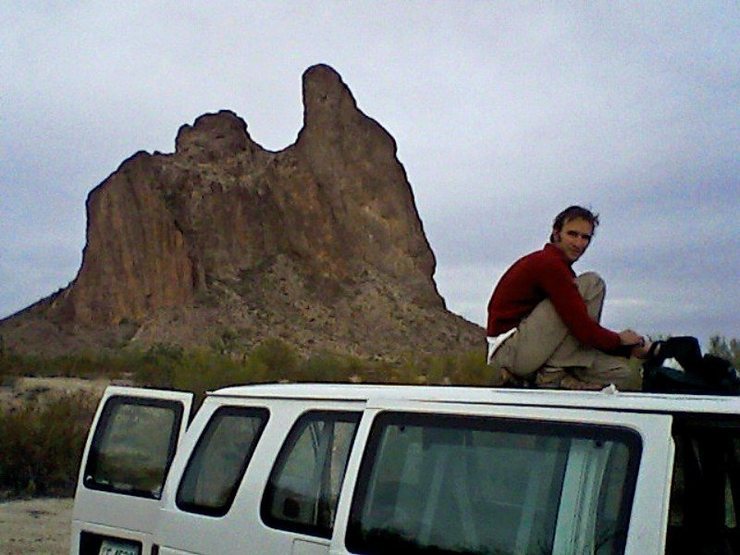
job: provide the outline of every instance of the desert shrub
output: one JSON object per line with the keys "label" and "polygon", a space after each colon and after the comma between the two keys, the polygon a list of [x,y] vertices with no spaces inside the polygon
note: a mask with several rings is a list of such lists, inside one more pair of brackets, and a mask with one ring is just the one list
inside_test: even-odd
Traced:
{"label": "desert shrub", "polygon": [[80,377],[93,375],[100,370],[96,360],[86,357],[71,355],[65,355],[49,360],[47,364],[40,364],[36,371],[43,374],[57,376],[66,376],[64,377],[75,376]]}
{"label": "desert shrub", "polygon": [[8,354],[3,354],[0,358],[0,379],[4,380],[20,374],[18,371],[18,358],[16,355]]}
{"label": "desert shrub", "polygon": [[240,360],[236,360],[228,356],[219,354],[208,350],[193,350],[172,366],[172,387],[179,390],[190,391],[200,394],[206,391],[229,385],[250,382],[255,370]]}
{"label": "desert shrub", "polygon": [[253,349],[250,354],[236,357],[234,353],[213,349],[197,349],[185,351],[178,347],[163,345],[155,345],[133,362],[136,383],[146,386],[172,388],[201,394],[206,391],[234,384],[255,383],[280,380],[294,374],[300,362],[299,355],[286,343],[275,338],[264,342]]}
{"label": "desert shrub", "polygon": [[417,367],[411,369],[411,379],[415,373],[419,376],[418,381],[422,375],[425,377],[425,383],[433,384],[437,385],[440,384],[450,383],[451,379],[450,376],[454,373],[456,364],[455,357],[451,355],[445,355],[436,357],[427,357],[417,362]]}
{"label": "desert shrub", "polygon": [[491,368],[486,365],[485,354],[481,351],[471,351],[464,353],[453,353],[445,355],[428,355],[408,354],[397,363],[382,363],[377,366],[375,373],[378,381],[392,383],[442,385],[487,385],[492,379]]}
{"label": "desert shrub", "polygon": [[294,349],[284,341],[279,339],[268,339],[254,348],[247,358],[247,361],[252,365],[254,370],[260,369],[264,371],[265,375],[255,374],[254,381],[261,381],[287,379],[296,372],[300,362],[300,358]]}
{"label": "desert shrub", "polygon": [[486,385],[490,384],[493,378],[493,371],[491,367],[486,364],[486,358],[484,352],[475,351],[471,351],[457,356],[455,360],[455,364],[450,376],[450,380],[457,385]]}
{"label": "desert shrub", "polygon": [[173,376],[175,367],[181,363],[185,357],[185,353],[181,346],[159,343],[152,346],[145,352],[131,352],[126,355],[128,362],[128,367],[132,369],[134,380],[137,384],[160,388],[172,388],[174,380]]}
{"label": "desert shrub", "polygon": [[240,352],[242,349],[240,334],[236,330],[227,327],[222,329],[210,343],[211,349],[223,355],[233,353]]}
{"label": "desert shrub", "polygon": [[43,357],[11,353],[0,356],[0,376],[28,376],[51,377],[73,377],[88,378],[105,377],[116,378],[124,375],[131,366],[130,361],[125,355],[87,354],[83,353],[50,357]]}
{"label": "desert shrub", "polygon": [[740,341],[735,338],[727,339],[726,337],[719,335],[710,336],[709,346],[707,350],[708,353],[721,357],[731,362],[732,365],[736,368],[740,368]]}
{"label": "desert shrub", "polygon": [[339,355],[326,351],[322,351],[315,354],[304,360],[295,374],[289,377],[296,381],[339,382],[347,382],[351,376],[357,373],[357,364],[353,357]]}
{"label": "desert shrub", "polygon": [[77,393],[47,400],[42,403],[27,404],[16,410],[0,412],[0,489],[13,496],[32,495],[71,495],[74,490],[80,460],[86,437],[97,403],[97,397],[89,394]]}

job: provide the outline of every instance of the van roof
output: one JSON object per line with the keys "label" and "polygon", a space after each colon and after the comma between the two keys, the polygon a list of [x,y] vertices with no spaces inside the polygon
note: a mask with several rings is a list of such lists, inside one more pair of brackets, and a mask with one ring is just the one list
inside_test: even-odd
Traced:
{"label": "van roof", "polygon": [[361,401],[383,400],[498,405],[540,406],[645,412],[672,413],[705,413],[740,414],[740,396],[727,396],[622,392],[609,388],[599,391],[583,391],[522,389],[462,386],[379,385],[334,383],[276,383],[233,386],[207,393],[213,397],[263,398],[352,401]]}

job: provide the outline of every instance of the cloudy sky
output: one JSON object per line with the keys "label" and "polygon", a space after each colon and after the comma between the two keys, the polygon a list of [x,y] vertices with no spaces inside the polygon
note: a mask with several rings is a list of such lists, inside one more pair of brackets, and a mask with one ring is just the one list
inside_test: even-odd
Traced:
{"label": "cloudy sky", "polygon": [[631,327],[645,333],[740,336],[739,169],[740,8],[737,2],[490,2],[479,0],[384,2],[380,1],[250,2],[0,0],[0,319],[67,285],[77,274],[85,241],[85,200],[88,193],[137,150],[172,152],[178,127],[204,113],[230,108],[246,120],[253,139],[273,151],[293,143],[302,124],[301,73],[315,63],[328,63],[342,75],[362,110],[394,135],[437,263],[436,281],[451,310],[482,324],[486,305],[494,284],[512,260],[545,244],[553,215],[573,202],[595,208],[603,218],[594,243],[575,269],[600,271],[609,285],[604,323],[615,330]]}

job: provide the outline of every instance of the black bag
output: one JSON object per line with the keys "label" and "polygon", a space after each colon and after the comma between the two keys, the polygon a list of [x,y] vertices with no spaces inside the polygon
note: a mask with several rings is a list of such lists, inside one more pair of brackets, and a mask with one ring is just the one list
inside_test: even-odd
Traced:
{"label": "black bag", "polygon": [[[643,365],[643,391],[661,393],[705,394],[713,395],[740,395],[740,374],[734,369],[729,361],[711,354],[702,355],[699,343],[695,337],[683,336],[654,342],[650,350],[647,361]],[[671,358],[675,359],[683,370],[662,366],[665,360]]]}

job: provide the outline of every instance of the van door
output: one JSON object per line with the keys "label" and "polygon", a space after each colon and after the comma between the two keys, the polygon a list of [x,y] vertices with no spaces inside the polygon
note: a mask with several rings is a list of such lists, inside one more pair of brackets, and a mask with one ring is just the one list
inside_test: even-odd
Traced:
{"label": "van door", "polygon": [[353,453],[346,475],[355,477],[342,493],[331,549],[331,555],[391,553],[531,553],[662,554],[673,451],[670,416],[549,407],[517,407],[381,401],[368,404],[365,417],[374,417],[365,440],[365,427],[358,434],[358,443],[365,443],[364,453]]}
{"label": "van door", "polygon": [[107,388],[100,403],[88,436],[81,463],[74,503],[70,555],[100,555],[104,554],[131,555],[148,555],[151,548],[151,534],[155,524],[164,484],[174,455],[187,427],[192,401],[192,393],[111,386]]}

